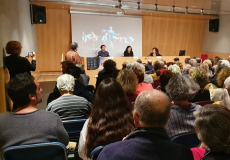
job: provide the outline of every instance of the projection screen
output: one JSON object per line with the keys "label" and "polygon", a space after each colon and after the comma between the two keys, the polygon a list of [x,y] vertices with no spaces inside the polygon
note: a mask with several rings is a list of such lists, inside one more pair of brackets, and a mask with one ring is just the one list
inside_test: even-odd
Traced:
{"label": "projection screen", "polygon": [[81,57],[95,57],[100,50],[100,45],[106,45],[106,49],[109,53],[111,57],[120,57],[124,56],[124,52],[127,46],[131,46],[135,57],[142,57],[142,18],[134,17],[111,16],[101,15],[91,15],[71,13],[71,17],[72,37],[72,42],[77,42],[79,46],[78,52]]}

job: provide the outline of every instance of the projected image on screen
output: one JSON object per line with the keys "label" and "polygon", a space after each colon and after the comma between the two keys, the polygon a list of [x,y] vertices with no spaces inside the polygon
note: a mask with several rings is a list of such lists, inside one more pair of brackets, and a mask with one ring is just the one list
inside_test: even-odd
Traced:
{"label": "projected image on screen", "polygon": [[123,56],[123,53],[128,45],[132,46],[134,54],[134,56],[142,56],[142,22],[141,18],[114,17],[110,16],[87,15],[75,14],[71,14],[72,26],[72,41],[78,43],[79,45],[78,53],[83,57],[93,57],[97,56],[98,51],[100,51],[100,47],[102,44],[106,45],[106,49],[112,57],[119,57]]}

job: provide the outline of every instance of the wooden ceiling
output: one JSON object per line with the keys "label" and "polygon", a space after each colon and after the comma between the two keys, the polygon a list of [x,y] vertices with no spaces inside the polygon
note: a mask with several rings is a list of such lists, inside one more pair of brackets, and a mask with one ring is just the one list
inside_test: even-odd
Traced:
{"label": "wooden ceiling", "polygon": [[[157,16],[178,17],[192,18],[205,19],[209,19],[217,16],[221,14],[230,14],[230,0],[121,0],[121,5],[123,6],[119,10],[119,4],[118,0],[29,0],[33,3],[44,5],[48,8],[63,9],[68,9],[72,11],[83,12],[111,14],[115,14],[118,12],[122,12],[126,15],[152,16]],[[138,10],[138,2],[140,2],[140,10]],[[158,11],[156,11],[156,4],[157,4]],[[173,6],[175,6],[173,12]],[[203,12],[203,14],[200,13]]]}

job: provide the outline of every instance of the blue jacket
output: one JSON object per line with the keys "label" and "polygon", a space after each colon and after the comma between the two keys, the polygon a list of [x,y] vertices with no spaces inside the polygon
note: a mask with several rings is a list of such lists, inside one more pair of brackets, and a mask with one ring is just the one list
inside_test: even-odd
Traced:
{"label": "blue jacket", "polygon": [[106,146],[105,147],[100,154],[97,160],[132,160],[193,160],[193,156],[192,153],[189,148],[186,147],[176,143],[170,142],[169,138],[164,128],[139,128],[127,136],[126,140],[110,144]]}

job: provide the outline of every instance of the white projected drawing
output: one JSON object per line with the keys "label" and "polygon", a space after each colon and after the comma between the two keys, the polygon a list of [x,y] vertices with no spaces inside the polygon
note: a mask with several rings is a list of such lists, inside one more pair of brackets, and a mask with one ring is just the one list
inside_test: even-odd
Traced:
{"label": "white projected drawing", "polygon": [[75,14],[71,14],[72,32],[72,41],[78,43],[79,45],[78,53],[83,57],[96,57],[100,49],[101,44],[106,45],[106,51],[108,51],[111,57],[119,57],[124,56],[124,51],[128,45],[132,46],[133,51],[135,56],[142,56],[142,18],[118,17],[109,16],[89,15]]}

